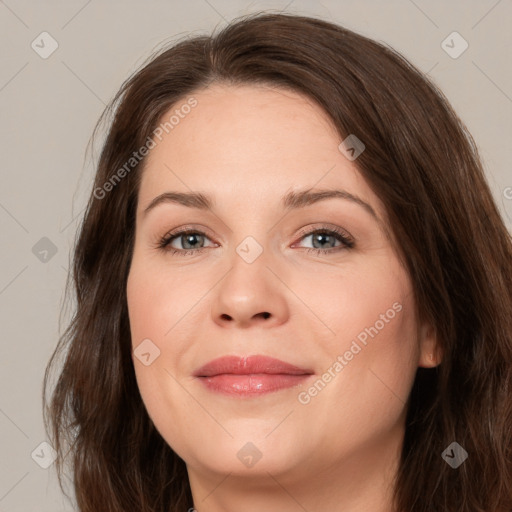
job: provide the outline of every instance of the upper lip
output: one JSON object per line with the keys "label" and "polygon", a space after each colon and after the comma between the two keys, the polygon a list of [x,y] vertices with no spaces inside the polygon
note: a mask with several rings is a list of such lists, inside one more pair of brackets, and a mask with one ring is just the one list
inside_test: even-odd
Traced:
{"label": "upper lip", "polygon": [[272,357],[261,355],[239,356],[230,355],[232,356],[224,356],[213,360],[205,364],[195,371],[194,375],[197,377],[209,377],[221,374],[237,374],[241,375],[254,374],[279,374],[300,375],[313,374],[312,370],[299,367]]}

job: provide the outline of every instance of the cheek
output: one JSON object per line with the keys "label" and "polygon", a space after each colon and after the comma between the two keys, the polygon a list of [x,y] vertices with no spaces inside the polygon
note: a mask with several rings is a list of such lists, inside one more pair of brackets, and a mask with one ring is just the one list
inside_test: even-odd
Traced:
{"label": "cheek", "polygon": [[406,404],[416,371],[415,359],[417,352],[413,304],[406,295],[401,295],[397,289],[395,294],[373,294],[370,300],[358,300],[365,298],[365,294],[355,295],[346,301],[337,321],[335,337],[325,340],[328,354],[325,360],[324,373],[298,397],[307,417],[315,419],[315,425],[326,425],[320,446],[305,446],[306,450],[313,449],[325,452],[343,453],[380,440],[398,427],[406,409]]}
{"label": "cheek", "polygon": [[177,328],[182,329],[188,322],[188,318],[204,292],[197,285],[197,276],[193,273],[188,273],[170,270],[164,266],[156,264],[149,258],[134,256],[127,283],[127,297],[133,348],[145,338],[151,339],[159,346],[167,342]]}
{"label": "cheek", "polygon": [[145,338],[149,338],[155,341],[161,339],[166,329],[165,312],[167,303],[172,299],[172,290],[159,286],[150,272],[142,270],[135,270],[129,274],[127,286],[127,294],[128,308],[132,338],[132,344],[134,348]]}
{"label": "cheek", "polygon": [[[187,451],[187,426],[196,419],[190,405],[190,397],[179,383],[176,368],[180,366],[186,343],[179,343],[180,339],[184,340],[188,337],[182,330],[187,327],[188,322],[179,320],[190,310],[189,301],[195,300],[194,293],[189,288],[175,281],[180,279],[178,275],[171,281],[162,277],[162,272],[153,268],[150,263],[139,264],[139,260],[134,258],[127,283],[127,296],[132,348],[132,355],[137,383],[146,410],[159,432],[179,455]],[[180,411],[180,421],[174,421],[172,411]],[[174,284],[169,287],[169,281]]]}
{"label": "cheek", "polygon": [[407,344],[412,345],[415,329],[415,322],[413,309],[411,283],[405,270],[400,267],[395,257],[390,252],[365,262],[358,261],[339,269],[328,267],[313,274],[299,273],[295,276],[290,275],[290,287],[296,291],[297,295],[304,298],[311,313],[311,325],[318,324],[323,331],[317,330],[323,346],[332,355],[342,353],[351,348],[352,341],[357,340],[363,348],[383,349],[388,353]]}
{"label": "cheek", "polygon": [[[377,260],[375,264],[333,275],[328,280],[318,274],[316,283],[313,294],[309,295],[309,302],[333,335],[319,337],[322,342],[324,371],[337,375],[331,379],[327,376],[329,382],[321,393],[327,402],[338,403],[351,403],[354,408],[362,407],[361,418],[371,410],[382,410],[382,404],[389,404],[396,414],[403,407],[414,378],[419,352],[412,287],[406,271],[400,267],[396,259],[390,255]],[[354,401],[356,397],[364,397],[363,401]],[[325,285],[319,288],[319,280]],[[322,399],[317,400],[319,407]]]}

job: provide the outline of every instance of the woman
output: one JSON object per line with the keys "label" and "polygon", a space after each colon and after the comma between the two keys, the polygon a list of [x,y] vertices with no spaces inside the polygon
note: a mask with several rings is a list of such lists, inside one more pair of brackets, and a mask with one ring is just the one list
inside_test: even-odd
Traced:
{"label": "woman", "polygon": [[114,111],[74,254],[73,282],[77,300],[76,313],[47,368],[45,387],[60,352],[67,351],[57,384],[44,415],[57,451],[59,478],[68,447],[79,511],[186,511],[327,510],[397,512],[512,510],[511,402],[512,348],[512,244],[491,196],[473,140],[440,91],[400,55],[386,47],[334,24],[301,16],[261,14],[237,20],[216,35],[185,40],[161,52],[124,83],[106,113]]}

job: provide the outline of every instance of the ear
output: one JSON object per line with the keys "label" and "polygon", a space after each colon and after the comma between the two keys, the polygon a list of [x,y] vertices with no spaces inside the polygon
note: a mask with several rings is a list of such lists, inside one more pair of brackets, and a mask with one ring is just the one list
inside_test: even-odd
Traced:
{"label": "ear", "polygon": [[431,368],[435,367],[442,362],[442,352],[435,328],[429,323],[423,323],[419,330],[419,337],[420,351],[418,363],[418,367]]}

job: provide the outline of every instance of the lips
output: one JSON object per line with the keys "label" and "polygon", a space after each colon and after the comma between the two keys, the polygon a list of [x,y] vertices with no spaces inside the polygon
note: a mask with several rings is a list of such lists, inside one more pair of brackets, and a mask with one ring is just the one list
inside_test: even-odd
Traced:
{"label": "lips", "polygon": [[197,370],[194,375],[198,377],[210,377],[222,374],[246,375],[255,374],[263,374],[276,375],[280,374],[291,375],[308,375],[314,372],[309,369],[304,369],[271,357],[258,355],[244,357],[234,356],[225,356],[211,361]]}
{"label": "lips", "polygon": [[206,387],[210,391],[238,397],[244,397],[260,395],[296,386],[302,383],[315,373],[310,369],[302,368],[268,356],[254,355],[245,357],[233,356],[226,356],[211,361],[197,370],[194,374]]}

